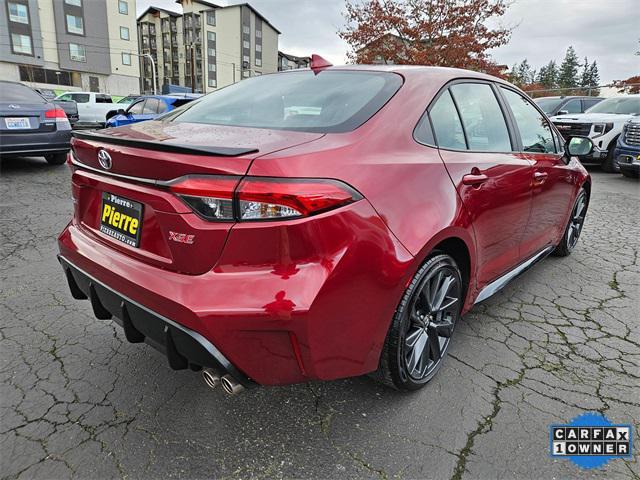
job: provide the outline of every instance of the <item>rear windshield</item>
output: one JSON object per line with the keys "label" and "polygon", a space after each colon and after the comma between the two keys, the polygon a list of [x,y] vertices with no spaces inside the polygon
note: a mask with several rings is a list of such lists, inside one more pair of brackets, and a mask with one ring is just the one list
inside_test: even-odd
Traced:
{"label": "rear windshield", "polygon": [[640,114],[640,96],[638,97],[615,97],[604,100],[587,110],[588,113],[633,114]]}
{"label": "rear windshield", "polygon": [[351,131],[365,122],[385,104],[401,86],[403,80],[399,75],[387,72],[322,71],[315,75],[310,69],[304,71],[253,77],[212,93],[189,105],[185,109],[165,118],[173,121],[235,126],[331,133]]}
{"label": "rear windshield", "polygon": [[539,99],[534,99],[535,103],[547,114],[553,112],[556,107],[560,105],[563,100],[562,98],[537,98]]}
{"label": "rear windshield", "polygon": [[5,103],[38,103],[42,104],[47,101],[39,94],[25,85],[13,83],[0,83],[0,102]]}

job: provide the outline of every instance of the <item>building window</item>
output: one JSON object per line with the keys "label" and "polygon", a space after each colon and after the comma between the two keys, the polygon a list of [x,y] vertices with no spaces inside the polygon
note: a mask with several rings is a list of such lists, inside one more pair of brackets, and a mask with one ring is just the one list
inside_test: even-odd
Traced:
{"label": "building window", "polygon": [[257,38],[261,38],[262,36],[262,30],[256,30],[255,35]]}
{"label": "building window", "polygon": [[255,47],[256,52],[262,52],[262,44],[256,44]]}
{"label": "building window", "polygon": [[214,88],[218,87],[217,86],[217,82],[215,78],[209,78],[208,81],[208,86]]}
{"label": "building window", "polygon": [[215,11],[213,10],[206,12],[206,20],[207,24],[211,26],[215,26]]}
{"label": "building window", "polygon": [[243,40],[243,48],[248,49],[250,48],[250,42],[245,40],[244,42]]}
{"label": "building window", "polygon": [[208,48],[207,51],[208,56],[213,57],[217,56],[216,55],[216,51],[215,48]]}
{"label": "building window", "polygon": [[131,64],[131,57],[130,53],[122,52],[122,64],[130,66]]}
{"label": "building window", "polygon": [[242,77],[245,78],[249,78],[250,74],[250,71],[248,70],[244,70],[242,73]]}
{"label": "building window", "polygon": [[250,34],[250,27],[246,25],[244,25],[243,28],[243,33],[246,34]]}
{"label": "building window", "polygon": [[119,0],[118,3],[119,13],[124,15],[128,15],[128,5],[127,1],[123,0]]}
{"label": "building window", "polygon": [[22,54],[31,55],[33,54],[32,50],[31,37],[28,35],[11,33],[11,40],[14,53]]}
{"label": "building window", "polygon": [[25,24],[29,24],[29,19],[27,5],[16,3],[10,2],[8,3],[9,11],[9,19],[13,22]]}
{"label": "building window", "polygon": [[128,27],[122,27],[121,25],[120,30],[120,38],[124,40],[130,40],[129,29]]}
{"label": "building window", "polygon": [[262,59],[260,58],[256,58],[255,61],[255,65],[259,67],[263,66],[262,65]]}
{"label": "building window", "polygon": [[209,72],[216,72],[216,64],[212,63],[210,63],[209,62],[208,67]]}
{"label": "building window", "polygon": [[64,4],[65,2],[66,4],[80,7],[82,6],[82,0],[64,0]]}
{"label": "building window", "polygon": [[207,32],[207,39],[211,41],[215,41],[216,40],[216,36],[215,32]]}
{"label": "building window", "polygon": [[261,72],[257,71],[255,71],[254,74],[254,76],[261,76],[262,74]]}
{"label": "building window", "polygon": [[82,17],[77,16],[69,14],[67,14],[66,17],[67,32],[73,34],[85,35],[84,34],[83,21]]}
{"label": "building window", "polygon": [[69,43],[69,49],[70,59],[73,61],[86,62],[86,50],[84,46],[73,43]]}
{"label": "building window", "polygon": [[248,55],[244,55],[243,58],[243,63],[249,64],[250,60],[250,57]]}

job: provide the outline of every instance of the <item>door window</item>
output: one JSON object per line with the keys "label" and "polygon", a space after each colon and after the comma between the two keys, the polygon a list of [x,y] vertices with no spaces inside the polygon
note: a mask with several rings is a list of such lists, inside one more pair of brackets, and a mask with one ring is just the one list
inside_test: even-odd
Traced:
{"label": "door window", "polygon": [[510,152],[512,148],[507,124],[497,99],[490,85],[478,83],[463,83],[452,85],[450,89],[459,111],[467,141],[469,149],[475,151]]}
{"label": "door window", "polygon": [[559,109],[561,110],[565,110],[569,113],[581,113],[582,111],[581,103],[580,99],[572,99]]}
{"label": "door window", "polygon": [[143,113],[144,114],[154,114],[158,113],[159,105],[160,101],[158,99],[152,98],[148,98],[144,106]]}
{"label": "door window", "polygon": [[513,113],[522,141],[524,152],[544,153],[556,152],[556,149],[551,129],[548,123],[541,113],[526,99],[518,93],[504,87],[501,87],[503,94]]}
{"label": "door window", "polygon": [[142,101],[137,102],[130,106],[127,112],[131,114],[140,114],[143,112],[144,100],[140,100]]}
{"label": "door window", "polygon": [[431,119],[436,140],[438,147],[459,150],[466,150],[467,148],[461,122],[452,98],[448,89],[438,99],[429,111],[429,115]]}

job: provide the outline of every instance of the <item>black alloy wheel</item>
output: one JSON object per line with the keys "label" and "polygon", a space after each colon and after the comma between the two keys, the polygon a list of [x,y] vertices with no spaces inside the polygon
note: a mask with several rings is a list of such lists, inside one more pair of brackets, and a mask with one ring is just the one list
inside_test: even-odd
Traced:
{"label": "black alloy wheel", "polygon": [[453,258],[445,254],[434,254],[418,271],[407,289],[395,314],[384,346],[379,369],[374,375],[377,380],[399,390],[417,390],[431,380],[438,371],[447,352],[456,323],[459,319],[464,299],[464,291],[460,271]]}
{"label": "black alloy wheel", "polygon": [[570,254],[576,246],[583,228],[584,222],[588,207],[588,197],[584,188],[581,188],[575,202],[564,234],[560,244],[556,248],[553,255],[560,256],[566,256]]}

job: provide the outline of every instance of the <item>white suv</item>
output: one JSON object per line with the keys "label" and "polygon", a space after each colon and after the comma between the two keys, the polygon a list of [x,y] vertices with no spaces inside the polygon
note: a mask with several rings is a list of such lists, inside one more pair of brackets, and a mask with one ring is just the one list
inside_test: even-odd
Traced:
{"label": "white suv", "polygon": [[604,171],[611,172],[620,170],[614,158],[614,151],[616,143],[625,123],[635,115],[640,115],[640,94],[607,98],[581,114],[575,114],[554,116],[550,119],[566,139],[577,136],[589,137],[594,145],[594,150],[590,155],[579,158],[583,164],[595,164],[600,165]]}

